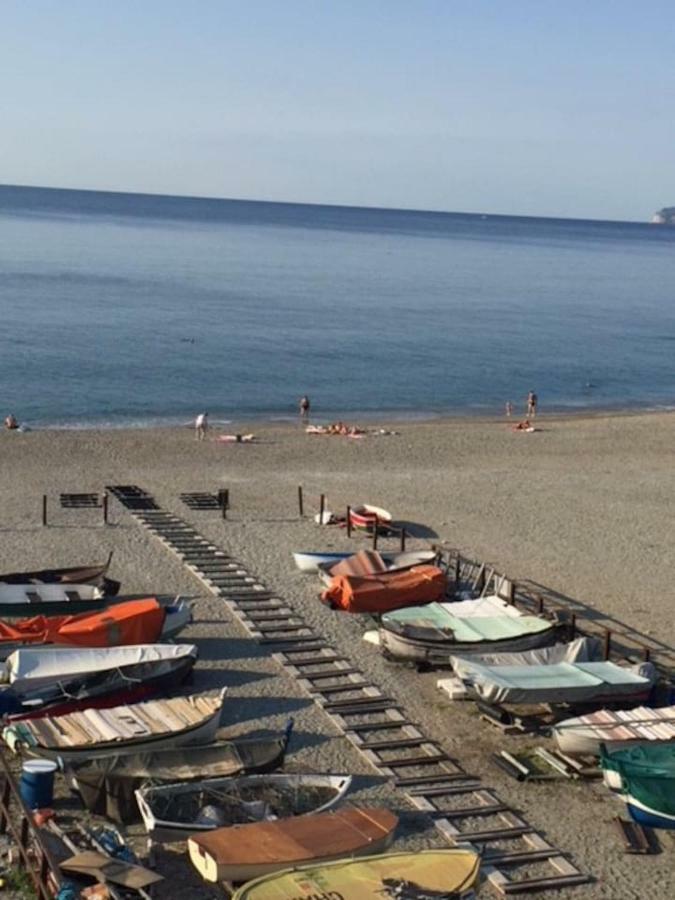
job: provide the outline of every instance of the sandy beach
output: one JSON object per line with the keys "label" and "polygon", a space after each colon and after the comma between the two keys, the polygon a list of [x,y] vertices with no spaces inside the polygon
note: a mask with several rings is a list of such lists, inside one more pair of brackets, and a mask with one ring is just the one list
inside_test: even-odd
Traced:
{"label": "sandy beach", "polygon": [[[291,554],[295,550],[359,549],[365,542],[334,527],[319,527],[311,520],[323,492],[329,509],[343,513],[347,505],[366,501],[387,508],[409,529],[409,548],[441,540],[517,579],[533,581],[574,600],[584,613],[635,635],[656,650],[675,644],[672,604],[675,413],[538,418],[534,434],[514,433],[506,422],[470,419],[376,425],[361,439],[306,435],[300,426],[227,425],[227,431],[254,431],[260,440],[250,445],[219,443],[213,428],[205,442],[196,442],[191,429],[112,431],[62,431],[0,434],[0,571],[101,560],[114,549],[112,574],[123,582],[122,593],[180,594],[195,598],[195,622],[182,636],[200,647],[195,687],[230,687],[223,723],[234,733],[282,727],[290,714],[296,718],[296,735],[288,763],[294,769],[357,773],[355,796],[373,803],[381,800],[403,816],[398,848],[445,845],[425,815],[406,808],[401,795],[385,784],[321,711],[186,569],[112,500],[109,526],[102,526],[100,510],[62,510],[57,501],[60,492],[98,492],[109,484],[137,484],[236,558],[277,592],[392,697],[467,770],[475,773],[595,880],[576,895],[607,900],[657,900],[671,896],[675,844],[670,833],[660,832],[663,853],[649,858],[624,855],[611,821],[624,807],[598,783],[518,784],[489,763],[488,754],[501,747],[529,747],[542,741],[504,736],[478,719],[472,704],[451,704],[436,688],[437,673],[419,674],[384,661],[377,649],[363,642],[360,618],[332,612],[318,602],[318,581],[295,570]],[[158,854],[158,870],[184,885],[174,896],[215,897],[217,892],[198,881],[179,845]],[[217,511],[193,512],[178,499],[181,492],[229,490],[231,507],[225,522]],[[49,495],[49,528],[41,527],[42,494]],[[297,485],[304,488],[305,518],[298,517]]]}

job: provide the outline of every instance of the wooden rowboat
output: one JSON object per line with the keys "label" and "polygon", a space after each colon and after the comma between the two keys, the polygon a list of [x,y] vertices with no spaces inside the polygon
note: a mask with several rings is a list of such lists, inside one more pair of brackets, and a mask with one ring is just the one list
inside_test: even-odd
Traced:
{"label": "wooden rowboat", "polygon": [[24,748],[30,755],[69,762],[134,753],[143,753],[166,748],[176,748],[189,744],[205,744],[213,740],[219,725],[226,688],[217,695],[198,695],[160,699],[134,704],[124,705],[105,710],[90,709],[65,715],[18,722],[3,728],[2,737],[11,749]]}
{"label": "wooden rowboat", "polygon": [[351,784],[351,776],[283,774],[272,774],[209,779],[186,783],[176,783],[143,787],[136,791],[136,798],[149,839],[153,841],[166,842],[185,840],[191,835],[208,832],[221,827],[323,812],[333,807],[343,799]]}
{"label": "wooden rowboat", "polygon": [[104,564],[63,568],[33,570],[0,574],[0,583],[13,584],[90,584],[101,588],[106,595],[111,596],[118,594],[120,583],[106,577],[113,553],[111,552],[107,560]]}
{"label": "wooden rowboat", "polygon": [[257,879],[245,885],[234,894],[233,900],[299,900],[303,898],[357,898],[361,900],[385,900],[389,898],[423,898],[443,900],[469,900],[478,881],[480,864],[480,857],[475,851],[463,849],[440,849],[401,853],[390,853],[353,860],[345,859],[321,865],[304,866]]}
{"label": "wooden rowboat", "polygon": [[345,559],[318,564],[317,568],[320,580],[324,585],[329,586],[333,577],[338,574],[361,575],[376,575],[384,572],[389,573],[405,571],[415,566],[422,565],[434,565],[438,555],[434,550],[421,550],[396,553],[381,554],[374,551],[362,551]]}
{"label": "wooden rowboat", "polygon": [[212,882],[224,881],[243,882],[293,866],[334,860],[349,856],[359,856],[380,852],[391,843],[398,820],[397,816],[383,808],[349,807],[341,810],[273,821],[217,829],[206,834],[191,836],[188,841],[188,850],[192,863],[205,880]]}
{"label": "wooden rowboat", "polygon": [[384,509],[379,507],[367,504],[361,504],[350,509],[350,518],[352,527],[362,530],[372,532],[377,521],[378,529],[386,530],[392,524],[392,517],[391,513]]}
{"label": "wooden rowboat", "polygon": [[57,583],[35,585],[31,584],[14,584],[0,583],[0,617],[22,617],[40,615],[66,615],[103,609],[112,599],[107,597],[101,588],[94,585],[83,584],[69,585]]}

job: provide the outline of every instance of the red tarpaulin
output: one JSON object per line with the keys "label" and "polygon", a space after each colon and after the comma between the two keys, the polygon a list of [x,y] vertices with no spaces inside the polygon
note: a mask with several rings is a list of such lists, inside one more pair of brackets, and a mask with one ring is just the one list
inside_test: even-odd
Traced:
{"label": "red tarpaulin", "polygon": [[155,598],[149,598],[115,604],[101,611],[70,616],[38,616],[9,623],[0,620],[0,643],[19,642],[30,644],[55,644],[88,647],[106,647],[157,642],[161,634],[166,613]]}
{"label": "red tarpaulin", "polygon": [[419,605],[442,600],[446,589],[446,575],[442,570],[434,566],[417,566],[405,571],[366,576],[339,575],[333,578],[330,585],[322,594],[322,600],[334,607],[353,612],[381,613],[408,606]]}

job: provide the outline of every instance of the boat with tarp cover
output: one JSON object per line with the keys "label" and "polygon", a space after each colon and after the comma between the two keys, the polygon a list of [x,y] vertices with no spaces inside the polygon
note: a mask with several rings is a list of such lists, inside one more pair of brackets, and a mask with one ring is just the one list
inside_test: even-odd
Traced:
{"label": "boat with tarp cover", "polygon": [[461,680],[479,699],[492,704],[543,704],[558,705],[621,703],[629,701],[644,699],[649,695],[656,678],[656,672],[652,663],[641,663],[635,666],[623,667],[609,661],[589,662],[564,662],[546,665],[485,666],[465,659],[461,661]]}
{"label": "boat with tarp cover", "polygon": [[0,583],[13,584],[61,584],[65,585],[82,584],[89,584],[100,588],[106,596],[113,596],[117,594],[120,587],[120,582],[107,578],[107,574],[113,555],[111,551],[105,564],[96,564],[85,566],[33,570],[0,574]]}
{"label": "boat with tarp cover", "polygon": [[564,621],[557,616],[550,618],[528,615],[496,594],[477,599],[448,602],[434,602],[418,607],[406,608],[384,613],[380,618],[379,643],[385,656],[393,659],[446,666],[450,666],[450,656],[468,653],[518,652],[551,645],[565,636],[568,629]]}
{"label": "boat with tarp cover", "polygon": [[12,751],[22,749],[30,755],[69,762],[130,753],[147,752],[157,749],[180,747],[189,744],[205,744],[213,740],[219,725],[226,689],[222,689],[219,694],[201,694],[159,699],[105,709],[90,709],[53,717],[49,716],[14,723],[5,727],[2,733],[3,738]]}
{"label": "boat with tarp cover", "polygon": [[167,842],[187,839],[191,835],[213,830],[222,827],[323,812],[335,806],[343,799],[351,784],[351,775],[295,774],[260,774],[240,777],[212,778],[189,783],[176,783],[142,787],[135,794],[149,840]]}
{"label": "boat with tarp cover", "polygon": [[179,685],[187,678],[197,659],[196,645],[149,644],[109,648],[77,648],[33,647],[20,649],[11,654],[3,665],[1,675],[6,684],[0,687],[0,713],[7,716],[25,718],[37,715],[56,714],[49,708],[56,704],[64,704],[72,710],[89,706],[98,708],[100,699],[112,694],[130,695],[128,701],[135,699],[134,691],[139,688],[141,698]]}
{"label": "boat with tarp cover", "polygon": [[250,881],[235,892],[232,900],[296,900],[316,898],[353,898],[357,900],[437,900],[469,900],[475,896],[474,890],[478,884],[480,869],[480,855],[470,849],[438,849],[413,852],[388,853],[357,859],[344,859],[324,864],[298,867]]}
{"label": "boat with tarp cover", "polygon": [[600,759],[606,783],[612,788],[619,791],[626,803],[629,814],[633,820],[642,825],[655,828],[675,829],[675,745],[646,744],[609,752],[603,748]]}
{"label": "boat with tarp cover", "polygon": [[0,660],[4,659],[14,651],[28,645],[46,645],[84,647],[110,647],[135,644],[146,644],[173,639],[192,619],[192,610],[190,604],[180,600],[168,605],[161,605],[155,597],[117,603],[99,611],[86,612],[76,615],[48,616],[40,615],[11,622],[0,621]]}

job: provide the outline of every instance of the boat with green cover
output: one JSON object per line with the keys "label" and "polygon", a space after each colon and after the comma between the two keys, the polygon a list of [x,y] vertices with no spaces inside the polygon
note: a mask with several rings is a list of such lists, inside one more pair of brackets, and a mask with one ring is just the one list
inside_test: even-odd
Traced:
{"label": "boat with green cover", "polygon": [[655,828],[675,829],[675,744],[644,744],[610,752],[605,747],[601,748],[601,766],[604,772],[605,782],[623,795],[630,816],[637,823]]}
{"label": "boat with green cover", "polygon": [[396,659],[450,666],[450,656],[458,654],[525,651],[555,643],[564,630],[563,622],[557,618],[547,618],[525,614],[518,608],[496,595],[477,599],[452,602],[434,602],[415,607],[407,607],[382,614],[380,621],[379,642],[385,656]]}

